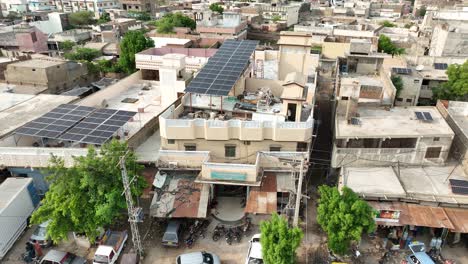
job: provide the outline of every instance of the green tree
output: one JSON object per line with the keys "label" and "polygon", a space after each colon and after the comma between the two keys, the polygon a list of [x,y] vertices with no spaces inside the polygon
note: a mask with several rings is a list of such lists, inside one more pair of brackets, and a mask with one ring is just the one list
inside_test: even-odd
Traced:
{"label": "green tree", "polygon": [[426,7],[424,6],[422,6],[418,11],[418,16],[420,17],[424,17],[427,11]]}
{"label": "green tree", "polygon": [[378,42],[378,51],[388,53],[386,54],[397,55],[404,54],[405,50],[406,49],[396,47],[393,43],[390,38],[382,34],[383,35],[380,35]]}
{"label": "green tree", "polygon": [[277,22],[281,20],[281,16],[279,15],[273,15],[271,20],[276,23]]}
{"label": "green tree", "polygon": [[145,36],[143,32],[139,31],[130,31],[125,34],[120,44],[120,54],[119,63],[123,71],[129,74],[135,72],[135,54],[151,47],[154,47],[154,43],[152,39]]}
{"label": "green tree", "polygon": [[187,27],[193,29],[197,28],[196,27],[196,22],[192,19],[187,16],[183,15],[183,14],[179,12],[177,13],[170,13],[165,15],[160,19],[151,23],[155,26],[156,26],[158,33],[162,33],[166,34],[168,33],[172,33],[174,27]]}
{"label": "green tree", "polygon": [[90,48],[86,48],[82,47],[81,48],[77,48],[74,52],[70,52],[63,55],[67,59],[77,61],[91,61],[96,58],[100,56],[101,56],[101,52],[98,50]]}
{"label": "green tree", "polygon": [[393,23],[387,20],[384,21],[380,24],[383,25],[385,27],[396,27],[396,24]]}
{"label": "green tree", "polygon": [[50,165],[46,171],[48,175],[46,180],[50,183],[49,190],[42,201],[42,205],[32,214],[31,223],[38,224],[50,220],[47,231],[48,234],[55,243],[67,239],[67,233],[72,231],[84,234],[93,242],[100,227],[105,227],[111,224],[117,217],[124,217],[126,206],[125,198],[122,194],[123,190],[119,161],[121,156],[126,152],[126,166],[129,178],[135,177],[131,187],[132,195],[140,196],[146,183],[143,177],[139,176],[143,166],[137,164],[135,154],[131,151],[127,152],[127,143],[114,140],[102,146],[99,153],[93,147],[89,148],[86,156],[80,157],[75,157],[73,166],[68,168],[64,164],[64,159],[53,156],[50,161]]}
{"label": "green tree", "polygon": [[299,246],[303,237],[303,233],[301,229],[296,227],[292,228],[289,227],[287,222],[284,218],[277,215],[278,214],[273,214],[270,220],[262,222],[260,227],[261,233],[261,240],[263,260],[266,264],[291,264],[295,263],[296,254],[296,250]]}
{"label": "green tree", "polygon": [[341,195],[336,187],[324,186],[319,186],[319,192],[320,196],[317,214],[317,220],[320,225],[327,234],[329,248],[334,252],[338,254],[344,254],[348,252],[352,241],[360,242],[362,232],[373,232],[375,229],[375,221],[374,223],[375,212],[367,203],[358,197],[351,189],[344,187]]}
{"label": "green tree", "polygon": [[448,81],[433,89],[433,99],[438,100],[436,99],[449,100],[468,101],[468,59],[462,64],[453,64],[449,66],[446,72],[448,76]]}
{"label": "green tree", "polygon": [[96,23],[99,24],[101,24],[111,21],[111,19],[109,13],[105,12],[103,12],[99,19],[98,19]]}
{"label": "green tree", "polygon": [[73,26],[81,26],[93,24],[95,23],[94,17],[94,13],[90,11],[79,11],[77,12],[76,12],[69,14],[69,23]]}
{"label": "green tree", "polygon": [[397,98],[400,94],[403,88],[403,81],[401,77],[396,75],[391,77],[391,80],[396,89],[396,96]]}
{"label": "green tree", "polygon": [[224,12],[224,8],[220,5],[218,3],[214,3],[210,5],[209,8],[211,11],[216,12],[220,14],[222,14]]}
{"label": "green tree", "polygon": [[65,40],[65,41],[59,43],[59,49],[66,52],[73,50],[71,49],[77,44],[74,42],[69,40]]}

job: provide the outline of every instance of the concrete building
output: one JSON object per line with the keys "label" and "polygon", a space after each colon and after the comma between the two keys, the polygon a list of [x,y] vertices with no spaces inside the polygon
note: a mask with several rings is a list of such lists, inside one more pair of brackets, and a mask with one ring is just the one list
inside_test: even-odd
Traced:
{"label": "concrete building", "polygon": [[392,77],[396,77],[396,76],[400,77],[403,83],[403,87],[402,89],[395,99],[394,106],[416,106],[418,103],[423,79],[421,75],[417,74],[419,73],[413,69],[404,67],[391,67],[391,73]]}
{"label": "concrete building", "polygon": [[277,44],[279,45],[278,76],[278,80],[284,80],[289,73],[294,72],[298,72],[306,76],[312,74],[315,70],[314,63],[311,63],[315,58],[314,54],[311,54],[312,40],[311,34],[303,32],[290,32],[286,31],[280,33],[280,38]]}
{"label": "concrete building", "polygon": [[204,11],[203,14],[203,19],[197,22],[196,30],[200,35],[201,38],[214,38],[223,41],[226,39],[237,39],[241,40],[246,39],[247,35],[247,21],[242,18],[241,14],[232,12],[223,12],[222,19],[218,19],[218,15],[214,15],[211,11]]}
{"label": "concrete building", "polygon": [[75,62],[67,61],[45,57],[46,58],[37,58],[30,60],[9,64],[5,73],[5,79],[7,83],[23,85],[27,85],[47,88],[46,93],[56,94],[73,88],[76,86],[87,84],[92,81],[87,75],[88,74],[86,66]]}
{"label": "concrete building", "polygon": [[63,32],[69,25],[68,18],[68,14],[64,13],[54,12],[47,14],[47,20],[41,20],[28,23],[32,26],[34,26],[46,34],[51,34]]}
{"label": "concrete building", "polygon": [[28,0],[28,5],[29,11],[53,11],[57,10],[57,8],[55,4],[55,1],[45,0]]}
{"label": "concrete building", "polygon": [[9,12],[24,13],[28,11],[28,1],[26,0],[2,0],[0,3],[1,6],[0,11],[5,12],[3,13],[8,14]]}
{"label": "concrete building", "polygon": [[443,24],[439,24],[435,26],[433,31],[432,36],[429,53],[429,56],[462,56],[466,55],[466,51],[468,48],[468,23],[464,23],[457,26],[450,22]]}
{"label": "concrete building", "polygon": [[[229,198],[229,190],[241,189],[241,198],[249,193],[245,209],[241,209],[241,218],[245,212],[268,214],[281,209],[277,207],[276,188],[270,191],[272,195],[267,195],[261,186],[270,180],[279,184],[281,182],[275,173],[281,170],[292,171],[291,164],[307,158],[312,136],[313,121],[312,114],[313,110],[314,90],[305,85],[307,80],[301,73],[291,73],[282,81],[259,79],[250,77],[253,73],[250,64],[246,61],[246,66],[229,91],[225,91],[226,95],[190,92],[193,87],[189,86],[179,104],[174,104],[161,114],[160,119],[161,151],[158,165],[162,170],[179,169],[198,170],[192,180],[196,183],[208,185],[219,202]],[[206,72],[202,69],[191,83],[199,82]],[[258,199],[267,199],[265,195],[269,197],[261,210]],[[205,67],[212,67],[209,60]],[[220,52],[227,53],[221,46]],[[292,181],[287,176],[286,181]],[[264,207],[268,204],[268,209]]]}
{"label": "concrete building", "polygon": [[[407,165],[445,165],[454,135],[453,131],[435,107],[398,107],[390,108],[358,106],[353,108],[349,106],[348,115],[337,112],[335,124],[335,139],[332,157],[332,167],[337,168],[344,166],[380,166],[396,162],[400,162]],[[427,112],[433,120],[422,120],[417,118],[416,112]]]}
{"label": "concrete building", "polygon": [[139,30],[143,28],[143,23],[132,18],[117,18],[109,22],[94,26],[92,26],[93,31],[93,39],[98,40],[102,42],[109,43],[119,43],[121,39],[126,32],[135,30]]}
{"label": "concrete building", "polygon": [[403,13],[404,7],[405,5],[401,3],[386,3],[372,2],[370,5],[369,15],[372,17],[396,18],[400,18]]}
{"label": "concrete building", "polygon": [[47,36],[35,27],[31,26],[26,23],[22,23],[17,26],[13,26],[11,31],[0,33],[0,49],[2,49],[13,52],[34,53],[48,54],[47,41]]}
{"label": "concrete building", "polygon": [[287,27],[297,24],[299,20],[299,11],[301,7],[301,4],[294,3],[288,4],[274,4],[262,3],[260,4],[253,4],[253,6],[257,7],[262,18],[264,20],[269,23],[277,22],[281,22],[285,23]]}
{"label": "concrete building", "polygon": [[153,1],[147,0],[119,0],[120,5],[122,9],[126,11],[147,12],[151,14],[155,13],[154,12],[155,4],[157,4]]}
{"label": "concrete building", "polygon": [[437,107],[442,115],[445,119],[454,132],[455,135],[450,153],[450,157],[456,162],[461,165],[466,175],[468,175],[468,102],[452,101],[437,101]]}
{"label": "concrete building", "polygon": [[90,11],[94,13],[97,19],[103,11],[107,9],[113,9],[120,8],[120,4],[118,0],[63,0],[61,1],[57,1],[55,2],[58,11],[66,13],[71,13],[79,11]]}

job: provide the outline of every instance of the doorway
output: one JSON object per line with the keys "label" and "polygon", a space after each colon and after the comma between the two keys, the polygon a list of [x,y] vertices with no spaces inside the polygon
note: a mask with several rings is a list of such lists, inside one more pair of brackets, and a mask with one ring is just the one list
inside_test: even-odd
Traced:
{"label": "doorway", "polygon": [[296,115],[297,105],[293,103],[288,103],[287,110],[287,121],[296,121]]}

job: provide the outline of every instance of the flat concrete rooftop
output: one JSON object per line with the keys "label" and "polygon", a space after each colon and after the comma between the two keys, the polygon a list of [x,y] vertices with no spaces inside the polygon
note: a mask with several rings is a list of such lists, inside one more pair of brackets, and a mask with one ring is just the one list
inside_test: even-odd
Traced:
{"label": "flat concrete rooftop", "polygon": [[465,136],[466,137],[468,138],[468,102],[449,101],[448,109],[447,109],[449,114]]}
{"label": "flat concrete rooftop", "polygon": [[42,69],[61,65],[65,63],[65,61],[50,60],[44,59],[30,59],[32,60],[28,60],[10,64],[16,67],[35,68],[42,68]]}
{"label": "flat concrete rooftop", "polygon": [[[343,116],[338,116],[336,120],[336,138],[375,138],[394,137],[398,138],[427,136],[438,137],[448,137],[455,134],[436,108],[431,106],[424,107],[421,106],[417,107],[394,107],[387,110],[383,108],[373,107],[358,107],[358,112],[361,125],[355,125],[349,124],[347,119]],[[433,122],[426,122],[416,119],[415,111],[424,112],[429,112],[433,118]]]}
{"label": "flat concrete rooftop", "polygon": [[386,167],[345,167],[340,178],[339,187],[347,186],[364,197],[371,199],[391,200],[400,199],[411,200],[423,202],[431,202],[464,205],[468,205],[468,195],[453,194],[450,186],[449,179],[468,180],[468,176],[464,172],[462,167],[455,164],[447,166],[409,167],[400,167],[400,176],[398,176],[398,168]]}

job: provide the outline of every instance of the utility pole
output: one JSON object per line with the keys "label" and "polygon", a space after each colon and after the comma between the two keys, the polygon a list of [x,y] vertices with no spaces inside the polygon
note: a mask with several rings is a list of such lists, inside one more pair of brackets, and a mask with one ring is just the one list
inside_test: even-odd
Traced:
{"label": "utility pole", "polygon": [[302,193],[303,175],[304,163],[304,159],[303,156],[300,163],[300,167],[299,180],[296,195],[296,202],[294,214],[293,225],[297,227],[299,222],[299,215],[300,205],[302,197]]}
{"label": "utility pole", "polygon": [[139,232],[138,227],[138,223],[141,219],[140,216],[141,208],[134,208],[133,203],[130,185],[125,164],[125,159],[126,153],[120,158],[120,165],[123,185],[124,187],[124,192],[126,200],[128,211],[128,220],[130,224],[134,248],[138,254],[141,260],[143,257],[143,249]]}

